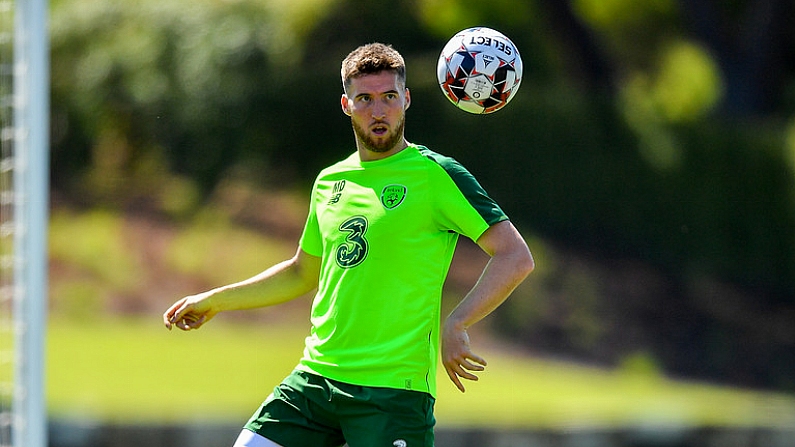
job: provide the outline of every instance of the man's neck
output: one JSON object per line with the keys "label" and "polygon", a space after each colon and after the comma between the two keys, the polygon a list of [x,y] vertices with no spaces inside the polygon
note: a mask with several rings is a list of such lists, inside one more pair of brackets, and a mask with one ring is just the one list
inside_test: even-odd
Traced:
{"label": "man's neck", "polygon": [[364,145],[357,141],[357,149],[361,161],[375,161],[387,158],[400,152],[408,147],[408,143],[404,137],[395,146],[389,150],[384,152],[378,152],[367,149]]}

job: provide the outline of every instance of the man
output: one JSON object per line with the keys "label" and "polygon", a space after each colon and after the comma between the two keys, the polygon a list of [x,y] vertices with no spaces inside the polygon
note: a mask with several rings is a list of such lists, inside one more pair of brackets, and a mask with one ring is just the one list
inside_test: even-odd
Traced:
{"label": "man", "polygon": [[[350,53],[342,63],[342,110],[351,118],[357,151],[344,160],[322,171],[314,182],[307,221],[295,256],[246,280],[181,299],[164,313],[164,325],[184,330],[197,329],[221,311],[262,307],[284,302],[317,289],[311,312],[312,329],[297,369],[280,384],[247,423],[234,447],[337,447],[347,443],[351,447],[433,447],[435,380],[440,347],[443,366],[455,386],[465,392],[461,379],[478,380],[473,372],[482,371],[487,362],[470,350],[467,328],[495,310],[534,267],[532,256],[518,231],[470,174],[455,161],[407,141],[404,136],[404,115],[411,102],[402,56],[390,46],[375,43],[363,46]],[[442,288],[459,234],[472,238],[491,258],[478,281],[446,320],[440,334],[440,305]]]}

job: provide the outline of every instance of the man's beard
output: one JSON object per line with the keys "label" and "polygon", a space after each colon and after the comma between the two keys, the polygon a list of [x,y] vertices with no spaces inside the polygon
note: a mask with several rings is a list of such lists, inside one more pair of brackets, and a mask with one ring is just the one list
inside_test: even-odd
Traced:
{"label": "man's beard", "polygon": [[391,133],[386,136],[380,143],[370,136],[368,132],[352,121],[353,130],[359,142],[369,151],[377,153],[383,153],[387,152],[397,145],[403,138],[405,123],[405,118],[401,118]]}

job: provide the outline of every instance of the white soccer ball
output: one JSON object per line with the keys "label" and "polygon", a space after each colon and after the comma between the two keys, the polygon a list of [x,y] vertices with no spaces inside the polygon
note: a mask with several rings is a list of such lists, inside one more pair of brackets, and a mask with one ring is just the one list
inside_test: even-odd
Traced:
{"label": "white soccer ball", "polygon": [[446,97],[459,108],[467,112],[477,114],[488,114],[503,108],[515,95],[520,85],[523,71],[522,60],[516,47],[510,39],[498,31],[483,27],[476,27],[463,30],[454,35],[443,48],[437,64],[437,78],[440,86]]}

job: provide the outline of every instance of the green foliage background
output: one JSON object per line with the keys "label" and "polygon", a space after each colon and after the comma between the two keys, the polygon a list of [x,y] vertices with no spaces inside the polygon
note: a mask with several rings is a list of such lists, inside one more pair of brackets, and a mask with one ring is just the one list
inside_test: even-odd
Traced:
{"label": "green foliage background", "polygon": [[[775,31],[793,26],[792,6],[777,3],[783,11],[763,11],[761,1],[729,2],[705,12],[703,2],[607,0],[537,1],[408,0],[392,2],[353,0],[158,0],[124,1],[56,0],[52,1],[52,176],[57,200],[73,205],[149,213],[177,222],[193,218],[228,181],[260,190],[306,189],[318,169],[354,150],[348,121],[339,110],[339,61],[354,47],[369,40],[391,43],[407,57],[412,98],[407,137],[462,160],[521,226],[539,260],[539,271],[495,317],[501,332],[539,351],[575,355],[592,361],[615,363],[635,351],[646,351],[672,372],[792,390],[795,365],[795,152],[795,37]],[[491,116],[466,115],[446,102],[435,83],[435,60],[447,37],[474,24],[495,27],[514,39],[526,65],[521,91],[509,107]],[[748,34],[757,15],[764,13],[770,33]],[[764,45],[761,60],[743,48]],[[718,39],[710,32],[716,23],[727,31]]]}

